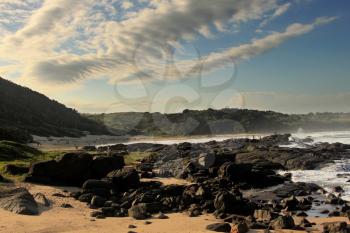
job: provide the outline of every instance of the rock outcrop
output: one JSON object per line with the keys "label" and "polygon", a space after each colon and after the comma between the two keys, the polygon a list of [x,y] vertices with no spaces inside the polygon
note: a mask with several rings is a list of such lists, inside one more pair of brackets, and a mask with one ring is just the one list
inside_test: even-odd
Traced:
{"label": "rock outcrop", "polygon": [[38,207],[36,202],[33,197],[28,191],[27,189],[23,188],[14,188],[10,189],[0,190],[0,208],[2,208],[5,210],[13,212],[17,214],[28,215],[37,215],[38,213]]}

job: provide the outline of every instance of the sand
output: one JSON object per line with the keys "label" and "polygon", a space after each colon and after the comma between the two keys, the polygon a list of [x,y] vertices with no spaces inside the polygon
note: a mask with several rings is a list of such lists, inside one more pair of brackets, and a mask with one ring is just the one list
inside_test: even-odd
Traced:
{"label": "sand", "polygon": [[[183,213],[169,214],[169,219],[162,220],[156,219],[150,219],[151,224],[146,225],[144,221],[140,221],[129,218],[118,218],[94,219],[90,217],[91,210],[84,204],[72,198],[66,197],[57,197],[52,194],[59,193],[65,195],[69,194],[64,190],[72,191],[76,188],[66,187],[55,187],[20,183],[16,186],[26,187],[33,194],[40,192],[44,194],[52,203],[51,207],[46,207],[40,206],[40,216],[29,216],[17,215],[7,211],[0,210],[0,232],[13,233],[23,232],[24,233],[44,233],[67,232],[81,233],[85,232],[108,233],[118,233],[127,232],[131,230],[140,233],[201,233],[210,232],[205,229],[208,224],[219,222],[211,215],[204,215],[199,217],[191,218]],[[347,218],[336,217],[334,218],[308,218],[309,221],[317,223],[317,226],[313,227],[309,232],[321,232],[317,229],[322,229],[321,223],[325,222],[344,221],[349,222]],[[59,206],[64,203],[70,204],[75,208],[63,208]],[[286,230],[274,232],[294,233],[307,231],[295,231]],[[178,183],[179,181],[175,179],[173,180],[168,180],[167,183]],[[134,229],[127,228],[131,224],[138,227]],[[250,232],[264,232],[251,230]]]}

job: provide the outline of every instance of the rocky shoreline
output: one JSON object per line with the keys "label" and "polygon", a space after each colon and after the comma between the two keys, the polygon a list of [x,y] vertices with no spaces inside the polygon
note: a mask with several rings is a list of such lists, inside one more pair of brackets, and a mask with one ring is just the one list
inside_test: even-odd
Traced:
{"label": "rocky shoreline", "polygon": [[[219,232],[246,232],[250,229],[276,230],[281,229],[306,230],[314,224],[306,220],[308,210],[317,205],[332,205],[335,209],[328,216],[350,216],[350,207],[339,195],[342,191],[341,186],[334,190],[334,194],[328,193],[316,184],[292,183],[290,174],[278,175],[275,170],[314,169],[336,160],[350,157],[350,145],[325,143],[305,148],[287,148],[278,146],[289,144],[290,135],[274,135],[260,139],[235,139],[218,142],[213,141],[205,143],[183,143],[172,145],[166,145],[142,143],[126,145],[120,144],[108,147],[84,147],[80,152],[68,153],[55,160],[33,163],[24,181],[54,185],[69,185],[82,187],[81,191],[69,193],[69,196],[87,204],[92,209],[91,217],[99,219],[109,217],[131,217],[141,220],[146,220],[152,216],[160,219],[167,218],[167,214],[181,212],[192,218],[203,214],[213,214],[219,222],[209,225],[206,229]],[[21,214],[35,214],[35,199],[25,194],[26,190],[0,190],[0,207]],[[124,155],[136,151],[150,154],[133,166],[124,166]],[[174,177],[187,180],[189,185],[166,185],[151,179],[155,177]],[[324,225],[324,232],[349,232],[347,224],[338,222]],[[302,217],[301,221],[296,222],[293,217]],[[26,212],[27,205],[30,210],[34,211]],[[17,195],[8,195],[14,191]],[[17,212],[20,208],[24,212]]]}

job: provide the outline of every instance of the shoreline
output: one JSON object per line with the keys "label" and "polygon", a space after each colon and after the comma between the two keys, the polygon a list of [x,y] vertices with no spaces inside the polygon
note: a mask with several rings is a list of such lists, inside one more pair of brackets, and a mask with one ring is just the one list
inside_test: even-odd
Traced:
{"label": "shoreline", "polygon": [[123,144],[148,143],[163,144],[167,145],[185,142],[198,143],[212,141],[212,140],[221,141],[229,139],[250,138],[256,138],[258,139],[265,136],[272,135],[267,133],[248,133],[246,134],[230,134],[208,135],[184,136],[137,136],[128,138],[123,136],[94,135],[91,135],[79,138],[65,137],[44,137],[34,136],[34,140],[40,144],[34,143],[27,144],[33,147],[39,149],[43,151],[70,150],[76,150],[84,146],[103,146],[117,144]]}

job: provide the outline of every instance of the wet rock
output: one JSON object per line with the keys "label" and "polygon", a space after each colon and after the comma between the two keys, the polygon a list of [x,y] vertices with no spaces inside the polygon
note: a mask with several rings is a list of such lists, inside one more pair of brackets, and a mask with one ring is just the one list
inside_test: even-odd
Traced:
{"label": "wet rock", "polygon": [[9,189],[1,190],[0,193],[0,208],[2,208],[5,210],[13,212],[17,214],[28,215],[37,215],[38,213],[38,207],[32,195],[29,193],[27,189],[23,188],[15,188],[13,189]]}
{"label": "wet rock", "polygon": [[50,202],[49,201],[44,194],[40,193],[36,193],[35,195],[34,193],[34,198],[37,203],[45,206],[48,207],[50,206]]}
{"label": "wet rock", "polygon": [[230,224],[226,223],[213,223],[215,224],[211,224],[206,227],[207,230],[217,232],[229,232],[231,231],[231,227]]}
{"label": "wet rock", "polygon": [[343,193],[344,191],[344,190],[341,186],[337,186],[333,188],[332,191],[338,193]]}

